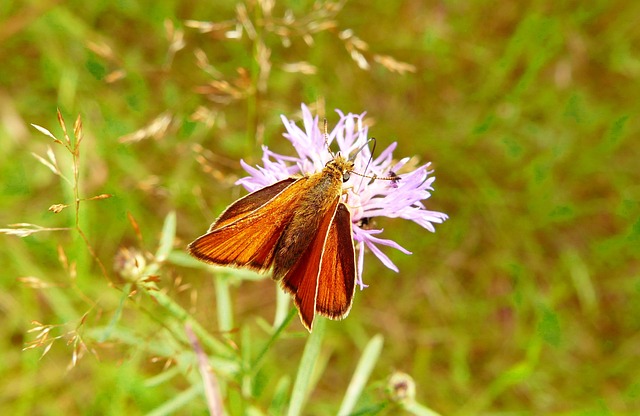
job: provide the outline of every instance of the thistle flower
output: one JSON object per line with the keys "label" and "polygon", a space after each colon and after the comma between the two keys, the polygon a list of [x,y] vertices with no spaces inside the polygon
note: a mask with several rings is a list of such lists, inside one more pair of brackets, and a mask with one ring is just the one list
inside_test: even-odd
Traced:
{"label": "thistle flower", "polygon": [[[398,272],[398,268],[378,246],[388,246],[407,254],[413,254],[394,241],[377,237],[384,230],[372,228],[371,219],[378,217],[401,218],[413,221],[431,232],[435,232],[434,223],[441,223],[449,217],[444,213],[427,210],[423,202],[431,196],[432,185],[435,180],[428,163],[406,173],[396,174],[410,161],[408,157],[394,163],[392,154],[398,144],[394,142],[373,159],[368,145],[368,129],[363,123],[364,114],[345,114],[339,110],[340,119],[326,140],[319,127],[318,117],[313,117],[308,107],[302,104],[304,130],[282,115],[282,120],[287,131],[283,136],[291,142],[298,156],[287,156],[276,153],[263,146],[262,166],[252,167],[241,159],[241,164],[250,176],[240,179],[236,182],[252,192],[294,175],[304,175],[319,172],[332,157],[326,146],[336,143],[341,154],[347,156],[357,152],[354,162],[354,172],[372,177],[366,178],[354,174],[345,184],[347,205],[351,212],[353,236],[358,252],[357,283],[362,288],[366,287],[362,279],[365,247],[369,249],[387,268]],[[376,178],[392,178],[391,180],[371,179]]]}

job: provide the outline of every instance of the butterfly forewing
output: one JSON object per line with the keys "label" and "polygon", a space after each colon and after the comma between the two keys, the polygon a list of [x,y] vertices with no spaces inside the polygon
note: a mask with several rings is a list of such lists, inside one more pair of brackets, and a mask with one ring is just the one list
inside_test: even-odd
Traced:
{"label": "butterfly forewing", "polygon": [[222,227],[247,215],[276,197],[295,181],[303,178],[288,178],[249,194],[230,205],[218,218],[210,227],[209,232]]}
{"label": "butterfly forewing", "polygon": [[323,255],[323,251],[326,245],[326,241],[339,200],[339,195],[330,206],[330,209],[325,213],[311,242],[295,264],[285,275],[282,279],[282,287],[294,296],[294,301],[299,310],[301,319],[306,328],[311,330],[316,310],[316,297],[319,281],[320,267]]}
{"label": "butterfly forewing", "polygon": [[355,287],[356,274],[355,269],[355,255],[352,236],[350,212],[344,203],[339,203],[332,221],[326,241],[320,270],[316,300],[316,312],[331,319],[343,319],[348,313],[352,304]]}
{"label": "butterfly forewing", "polygon": [[295,206],[304,187],[306,177],[295,180],[285,180],[250,194],[231,205],[211,227],[209,232],[197,239],[189,245],[189,250],[192,255],[211,264],[242,266],[264,271],[270,267],[273,261],[273,254],[276,243],[294,213],[290,207]]}

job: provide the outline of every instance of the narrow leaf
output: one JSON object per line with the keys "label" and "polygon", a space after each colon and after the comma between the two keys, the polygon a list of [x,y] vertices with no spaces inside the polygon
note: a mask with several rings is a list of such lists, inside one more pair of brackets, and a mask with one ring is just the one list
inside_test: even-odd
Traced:
{"label": "narrow leaf", "polygon": [[156,253],[156,259],[160,262],[166,259],[173,248],[175,238],[176,228],[176,214],[172,211],[166,216],[162,231],[161,236],[159,247]]}
{"label": "narrow leaf", "polygon": [[383,335],[377,334],[369,341],[363,352],[349,385],[338,414],[340,416],[351,414],[362,392],[381,353],[383,345]]}
{"label": "narrow leaf", "polygon": [[308,395],[308,389],[310,385],[313,371],[319,357],[322,341],[326,327],[326,319],[317,317],[314,326],[313,332],[309,336],[301,360],[293,388],[291,400],[287,415],[290,416],[298,416],[302,414],[303,407]]}
{"label": "narrow leaf", "polygon": [[220,331],[230,331],[233,327],[233,310],[228,278],[222,273],[216,273],[215,278],[214,276],[217,315],[218,323]]}

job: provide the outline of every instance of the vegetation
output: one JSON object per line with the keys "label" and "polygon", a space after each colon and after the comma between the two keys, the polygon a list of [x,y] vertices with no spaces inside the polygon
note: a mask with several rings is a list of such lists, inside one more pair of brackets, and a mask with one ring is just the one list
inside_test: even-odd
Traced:
{"label": "vegetation", "polygon": [[[504,414],[634,414],[640,411],[640,205],[639,78],[640,3],[625,1],[426,2],[268,1],[223,2],[5,0],[0,7],[0,205],[1,250],[0,405],[3,414],[213,414],[223,408],[228,415],[440,414],[447,415]],[[416,163],[432,162],[437,179],[427,207],[451,216],[433,235],[411,222],[389,219],[379,222],[385,234],[414,253],[385,250],[401,271],[396,274],[368,253],[363,276],[369,287],[356,293],[354,306],[346,321],[318,320],[311,336],[301,327],[287,298],[267,276],[204,265],[185,254],[185,245],[204,232],[224,207],[245,192],[234,182],[244,174],[238,160],[259,164],[263,143],[280,153],[291,153],[279,115],[298,118],[302,102],[331,123],[338,119],[334,111],[364,113],[381,149],[397,140],[397,156],[416,156]]]}

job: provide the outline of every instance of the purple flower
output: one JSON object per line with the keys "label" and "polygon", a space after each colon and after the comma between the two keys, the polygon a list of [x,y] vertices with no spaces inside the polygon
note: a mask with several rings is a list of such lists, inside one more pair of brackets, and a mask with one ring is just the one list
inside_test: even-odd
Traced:
{"label": "purple flower", "polygon": [[[435,233],[434,223],[441,223],[448,218],[447,214],[426,209],[422,202],[430,197],[435,177],[429,176],[432,172],[429,162],[411,171],[397,175],[398,179],[386,180],[364,178],[354,173],[345,185],[348,194],[346,202],[351,211],[353,235],[358,250],[357,283],[361,288],[366,287],[362,280],[365,246],[387,267],[398,272],[394,263],[380,250],[379,246],[388,246],[399,250],[406,254],[412,254],[394,241],[376,237],[384,230],[371,228],[371,219],[380,216],[410,220]],[[317,116],[313,117],[309,109],[303,103],[302,107],[304,130],[282,115],[287,132],[283,135],[293,144],[298,156],[294,157],[276,154],[263,145],[262,166],[253,167],[241,160],[242,167],[251,175],[236,181],[252,192],[296,174],[310,174],[320,171],[332,157],[326,146],[324,134],[320,130]],[[396,174],[411,158],[404,158],[394,163],[391,155],[398,143],[393,143],[380,153],[375,159],[371,159],[371,152],[368,145],[368,129],[362,122],[365,115],[345,114],[336,109],[341,119],[328,135],[329,144],[337,143],[340,152],[347,157],[360,149],[354,161],[354,172],[382,178],[395,178]]]}

